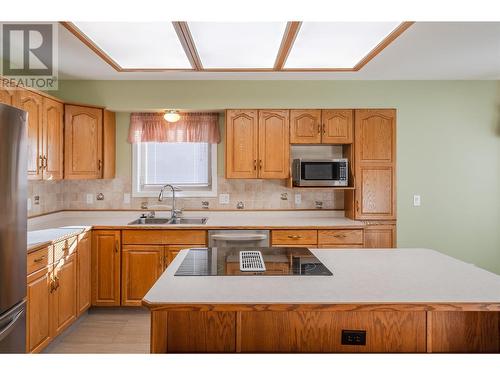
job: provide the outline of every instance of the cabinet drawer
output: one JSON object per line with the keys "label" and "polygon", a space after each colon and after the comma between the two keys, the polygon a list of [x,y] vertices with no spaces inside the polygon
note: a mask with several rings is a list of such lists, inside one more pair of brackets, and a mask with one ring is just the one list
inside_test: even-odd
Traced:
{"label": "cabinet drawer", "polygon": [[48,248],[46,247],[28,254],[27,259],[27,273],[28,275],[41,269],[47,267],[48,263]]}
{"label": "cabinet drawer", "polygon": [[153,245],[158,244],[206,244],[207,232],[204,230],[124,230],[122,236],[123,244],[151,244]]}
{"label": "cabinet drawer", "polygon": [[312,245],[317,243],[317,230],[272,230],[272,245],[295,244],[307,244]]}
{"label": "cabinet drawer", "polygon": [[323,244],[318,246],[318,249],[363,249],[364,247],[363,245],[355,244],[345,244],[341,245],[329,244]]}
{"label": "cabinet drawer", "polygon": [[318,233],[318,244],[321,245],[330,244],[334,245],[351,244],[363,244],[363,229],[342,229],[340,230],[320,230]]}

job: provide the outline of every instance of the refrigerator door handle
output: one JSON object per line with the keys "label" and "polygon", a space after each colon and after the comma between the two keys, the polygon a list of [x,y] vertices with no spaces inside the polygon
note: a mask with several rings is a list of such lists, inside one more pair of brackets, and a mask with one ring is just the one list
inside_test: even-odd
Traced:
{"label": "refrigerator door handle", "polygon": [[0,328],[0,341],[1,341],[10,334],[10,333],[13,329],[17,320],[21,317],[24,312],[24,308],[16,313],[10,317],[10,322],[8,322],[5,326]]}

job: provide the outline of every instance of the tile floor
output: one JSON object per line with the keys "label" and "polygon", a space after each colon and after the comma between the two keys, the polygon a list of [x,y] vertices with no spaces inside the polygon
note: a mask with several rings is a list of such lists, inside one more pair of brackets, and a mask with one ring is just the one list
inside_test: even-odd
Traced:
{"label": "tile floor", "polygon": [[44,353],[149,353],[150,327],[150,314],[148,310],[140,308],[92,308],[85,314],[66,331],[52,342],[44,351]]}

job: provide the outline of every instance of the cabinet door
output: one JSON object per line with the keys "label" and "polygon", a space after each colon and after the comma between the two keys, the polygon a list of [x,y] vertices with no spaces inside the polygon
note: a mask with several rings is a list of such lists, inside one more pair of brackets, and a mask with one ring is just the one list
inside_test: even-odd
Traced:
{"label": "cabinet door", "polygon": [[321,122],[321,110],[290,110],[290,144],[316,144],[321,143],[321,135],[322,131]]}
{"label": "cabinet door", "polygon": [[163,246],[145,245],[124,245],[122,251],[123,260],[122,265],[122,306],[141,306],[142,299],[160,276],[164,270],[163,261]]}
{"label": "cabinet door", "polygon": [[39,352],[51,341],[50,326],[50,288],[51,284],[49,276],[48,267],[46,267],[28,276],[27,291],[27,352]]}
{"label": "cabinet door", "polygon": [[15,107],[25,110],[28,114],[28,121],[27,134],[28,146],[27,159],[28,179],[33,180],[38,180],[42,178],[42,115],[43,111],[42,104],[42,97],[39,95],[26,90],[16,90],[13,103]]}
{"label": "cabinet door", "polygon": [[14,90],[2,89],[0,89],[0,103],[9,105],[13,105],[13,102]]}
{"label": "cabinet door", "polygon": [[264,110],[259,112],[259,177],[265,179],[285,179],[289,177],[290,171],[290,167],[289,116],[289,110],[276,110],[268,111]]}
{"label": "cabinet door", "polygon": [[42,155],[44,159],[43,176],[43,180],[58,180],[63,178],[63,133],[64,122],[63,118],[64,112],[64,105],[57,101],[47,98],[43,98],[43,115],[42,138]]}
{"label": "cabinet door", "polygon": [[258,148],[257,144],[258,138],[258,122],[256,110],[226,110],[226,153],[225,157],[226,161],[226,178],[257,178],[257,170]]}
{"label": "cabinet door", "polygon": [[52,333],[54,337],[59,334],[77,319],[77,257],[75,253],[64,258],[58,263],[54,265],[53,276],[55,289],[52,294]]}
{"label": "cabinet door", "polygon": [[91,306],[91,238],[90,234],[84,234],[78,241],[77,255],[78,263],[78,315],[79,315],[86,311]]}
{"label": "cabinet door", "polygon": [[120,265],[121,261],[120,246],[120,231],[106,230],[97,230],[93,231],[91,260],[92,264],[91,270],[92,278],[92,288],[91,293],[93,306],[120,306]]}
{"label": "cabinet door", "polygon": [[102,178],[107,179],[111,179],[115,178],[116,152],[116,117],[115,112],[105,110],[103,116],[103,173]]}
{"label": "cabinet door", "polygon": [[355,191],[355,219],[396,220],[396,197],[395,193],[396,173],[395,169],[396,115],[395,110],[355,110],[355,168],[356,172]]}
{"label": "cabinet door", "polygon": [[66,179],[97,179],[102,177],[102,170],[103,166],[102,153],[103,113],[102,109],[69,105],[65,105],[65,146],[64,175]]}
{"label": "cabinet door", "polygon": [[365,229],[365,241],[364,248],[396,248],[396,224],[375,224],[373,225],[368,225]]}
{"label": "cabinet door", "polygon": [[331,144],[351,144],[353,141],[353,110],[322,110],[322,120],[323,126],[322,133],[322,143]]}

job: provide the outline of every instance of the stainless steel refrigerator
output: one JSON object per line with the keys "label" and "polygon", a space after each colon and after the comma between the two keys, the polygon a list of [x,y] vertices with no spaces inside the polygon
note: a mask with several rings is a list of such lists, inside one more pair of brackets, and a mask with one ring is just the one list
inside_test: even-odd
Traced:
{"label": "stainless steel refrigerator", "polygon": [[26,349],[26,287],[27,221],[27,128],[27,113],[23,111],[7,105],[0,104],[0,353],[24,353]]}

